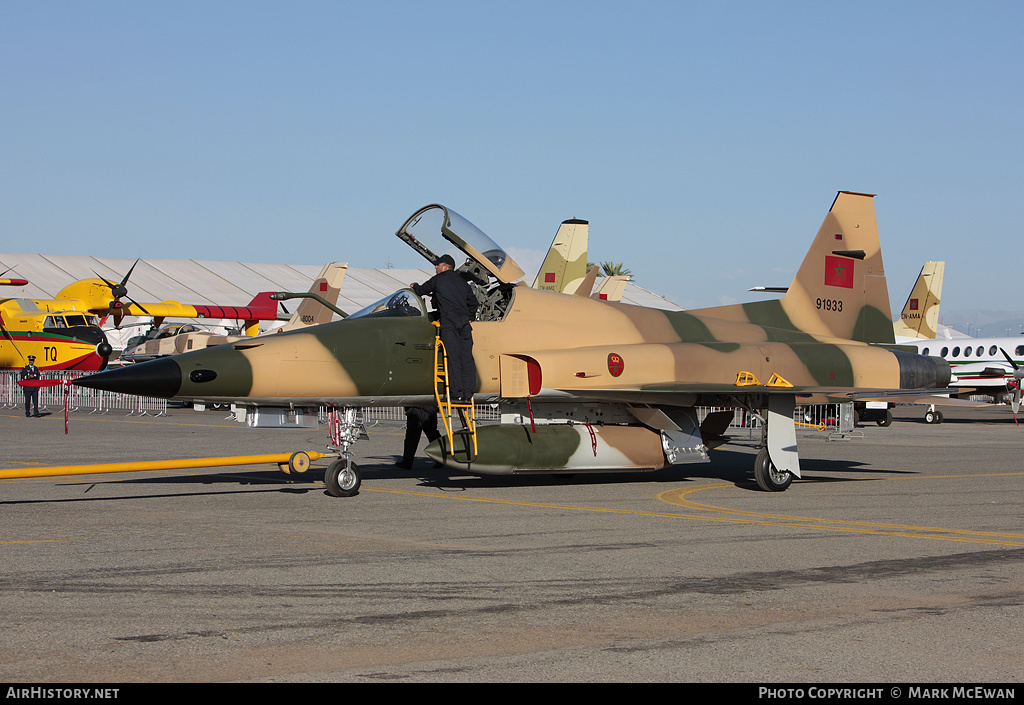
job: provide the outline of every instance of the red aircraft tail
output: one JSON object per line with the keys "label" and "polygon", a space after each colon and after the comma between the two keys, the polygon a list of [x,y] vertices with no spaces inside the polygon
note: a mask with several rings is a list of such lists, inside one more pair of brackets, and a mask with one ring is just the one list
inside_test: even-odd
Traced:
{"label": "red aircraft tail", "polygon": [[278,302],[270,298],[271,292],[259,292],[246,307],[252,311],[259,312],[259,316],[251,316],[251,318],[257,318],[265,320],[276,319],[278,312]]}

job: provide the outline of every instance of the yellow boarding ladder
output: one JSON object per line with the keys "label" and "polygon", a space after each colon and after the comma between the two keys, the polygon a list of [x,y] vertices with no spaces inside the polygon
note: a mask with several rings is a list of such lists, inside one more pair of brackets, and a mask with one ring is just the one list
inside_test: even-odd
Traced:
{"label": "yellow boarding ladder", "polygon": [[[448,381],[447,355],[441,338],[439,321],[432,321],[435,328],[435,350],[434,383],[435,398],[444,424],[449,444],[449,452],[454,459],[460,462],[473,463],[477,456],[477,441],[475,411],[475,405],[471,396],[469,403],[452,403]],[[463,460],[455,456],[454,436],[462,436],[466,456]],[[463,429],[453,430],[452,409],[456,411],[462,423]]]}

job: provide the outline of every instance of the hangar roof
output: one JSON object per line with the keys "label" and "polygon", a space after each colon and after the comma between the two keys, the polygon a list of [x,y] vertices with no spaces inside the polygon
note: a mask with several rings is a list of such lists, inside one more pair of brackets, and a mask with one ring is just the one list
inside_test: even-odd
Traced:
{"label": "hangar roof", "polygon": [[[173,300],[185,304],[240,306],[249,303],[256,294],[266,291],[307,291],[323,264],[266,264],[197,260],[139,259],[128,282],[129,298],[141,303]],[[30,283],[23,287],[0,288],[0,297],[53,298],[67,285],[79,279],[102,277],[115,282],[120,282],[136,260],[130,258],[32,254],[0,254],[0,271],[9,270],[8,275],[27,279]],[[434,274],[433,269],[380,269],[348,267],[337,305],[342,310],[352,313],[413,282],[422,282]],[[622,297],[624,303],[681,311],[680,306],[629,282]]]}

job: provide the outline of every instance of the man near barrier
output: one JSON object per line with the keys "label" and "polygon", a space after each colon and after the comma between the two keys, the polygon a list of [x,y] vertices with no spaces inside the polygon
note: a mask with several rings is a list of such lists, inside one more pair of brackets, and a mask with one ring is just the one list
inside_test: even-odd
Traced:
{"label": "man near barrier", "polygon": [[[39,387],[33,386],[22,386],[25,400],[25,417],[33,416],[30,412],[30,403],[34,408],[34,417],[40,417],[38,405]],[[21,369],[20,376],[21,381],[40,380],[40,369],[34,365],[35,356],[29,355],[27,359],[29,363]]]}

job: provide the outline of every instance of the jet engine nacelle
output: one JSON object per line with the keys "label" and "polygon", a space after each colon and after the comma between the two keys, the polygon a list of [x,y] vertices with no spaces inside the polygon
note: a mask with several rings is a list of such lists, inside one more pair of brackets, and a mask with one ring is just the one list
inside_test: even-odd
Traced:
{"label": "jet engine nacelle", "polygon": [[541,473],[650,471],[663,468],[670,464],[690,461],[705,462],[709,459],[699,439],[640,426],[576,424],[520,425],[477,426],[477,452],[474,462],[466,463],[465,443],[473,443],[469,437],[461,435],[454,436],[455,453],[450,453],[447,436],[443,436],[426,447],[427,455],[447,466],[478,474],[501,475]]}

